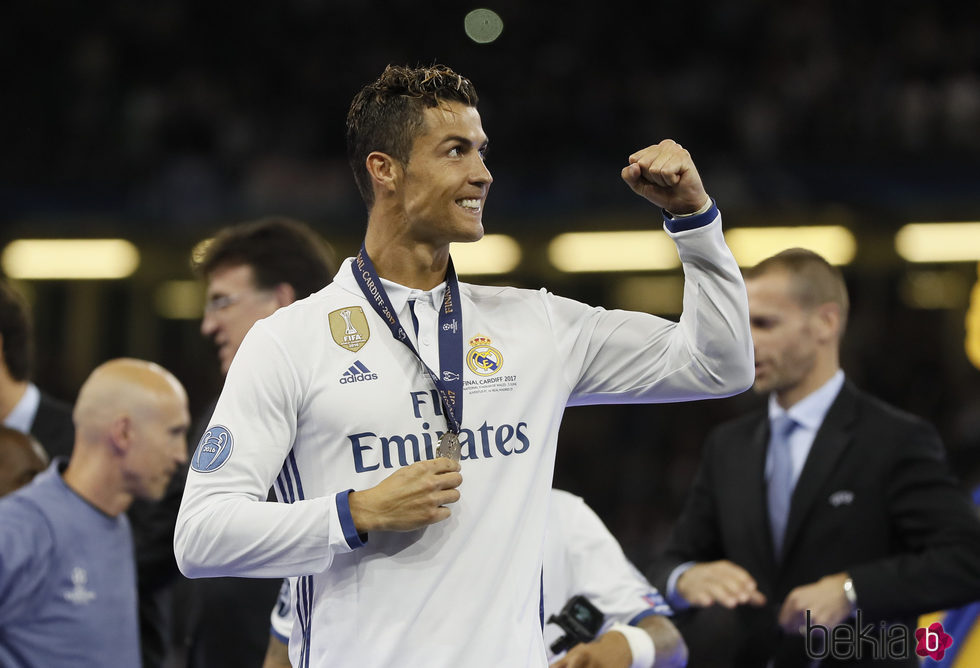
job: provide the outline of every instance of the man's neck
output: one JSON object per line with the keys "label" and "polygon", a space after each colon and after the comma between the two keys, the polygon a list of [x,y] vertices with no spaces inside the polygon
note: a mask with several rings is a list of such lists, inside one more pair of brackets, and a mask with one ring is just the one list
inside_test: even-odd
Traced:
{"label": "man's neck", "polygon": [[373,234],[370,225],[365,242],[365,248],[379,276],[385,279],[406,287],[425,291],[433,289],[445,280],[449,256],[449,246],[433,246],[417,242],[404,237],[384,238],[379,234]]}
{"label": "man's neck", "polygon": [[110,462],[106,462],[100,457],[85,452],[76,444],[74,453],[63,475],[65,484],[90,504],[110,517],[115,517],[127,510],[133,501],[133,496],[123,490],[120,475]]}
{"label": "man's neck", "polygon": [[832,363],[826,363],[815,368],[804,381],[792,387],[776,392],[776,399],[779,406],[786,410],[819,389],[825,384],[841,369],[835,358]]}
{"label": "man's neck", "polygon": [[4,372],[0,378],[0,421],[5,420],[23,397],[29,385],[28,381],[14,381]]}

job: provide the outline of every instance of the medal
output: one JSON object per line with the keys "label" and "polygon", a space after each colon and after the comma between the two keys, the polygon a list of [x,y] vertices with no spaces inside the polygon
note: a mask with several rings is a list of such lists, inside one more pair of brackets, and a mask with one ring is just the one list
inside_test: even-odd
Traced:
{"label": "medal", "polygon": [[458,434],[451,432],[446,432],[440,438],[436,453],[438,457],[445,457],[456,462],[460,462],[461,452],[461,447]]}

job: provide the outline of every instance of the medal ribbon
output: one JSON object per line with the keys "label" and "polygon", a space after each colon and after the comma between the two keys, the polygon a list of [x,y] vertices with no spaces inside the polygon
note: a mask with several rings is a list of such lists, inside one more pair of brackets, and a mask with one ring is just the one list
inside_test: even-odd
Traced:
{"label": "medal ribbon", "polygon": [[459,435],[463,406],[463,382],[462,378],[463,356],[463,337],[458,280],[451,257],[448,262],[445,294],[438,321],[440,375],[431,370],[424,362],[402,326],[363,244],[351,267],[356,282],[374,310],[389,328],[394,339],[404,344],[419,361],[428,374],[439,394],[450,432]]}

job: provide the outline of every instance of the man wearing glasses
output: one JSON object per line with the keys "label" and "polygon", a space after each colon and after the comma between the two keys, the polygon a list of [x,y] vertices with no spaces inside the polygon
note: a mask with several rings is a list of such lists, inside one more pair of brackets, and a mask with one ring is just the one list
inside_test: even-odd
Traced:
{"label": "man wearing glasses", "polygon": [[[227,373],[244,337],[255,322],[270,315],[280,308],[310,295],[330,283],[336,271],[332,250],[322,237],[302,222],[276,217],[225,227],[191,259],[194,272],[206,281],[206,299],[201,331],[216,347],[222,375]],[[186,668],[218,668],[262,665],[269,625],[268,612],[277,598],[280,581],[236,578],[216,578],[181,582],[176,595],[174,620],[179,626],[176,633],[179,654],[186,654]],[[184,477],[180,475],[161,511],[166,513],[169,531],[164,538],[171,563],[173,559],[173,526],[183,490]],[[196,443],[211,417],[214,406],[212,402],[198,417],[192,440]]]}
{"label": "man wearing glasses", "polygon": [[281,307],[308,296],[330,282],[335,271],[329,247],[315,232],[298,222],[280,218],[273,218],[226,228],[205,248],[202,258],[195,265],[195,269],[207,282],[207,299],[200,331],[216,345],[222,374],[226,374],[245,335],[257,320],[267,317]]}

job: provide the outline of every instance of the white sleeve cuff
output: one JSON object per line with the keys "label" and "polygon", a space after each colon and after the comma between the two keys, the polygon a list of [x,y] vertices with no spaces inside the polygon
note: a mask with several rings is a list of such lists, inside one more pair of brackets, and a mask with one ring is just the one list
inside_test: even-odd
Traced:
{"label": "white sleeve cuff", "polygon": [[619,623],[615,623],[609,630],[621,633],[626,639],[630,649],[632,657],[630,668],[652,668],[655,658],[655,648],[652,638],[644,629]]}

